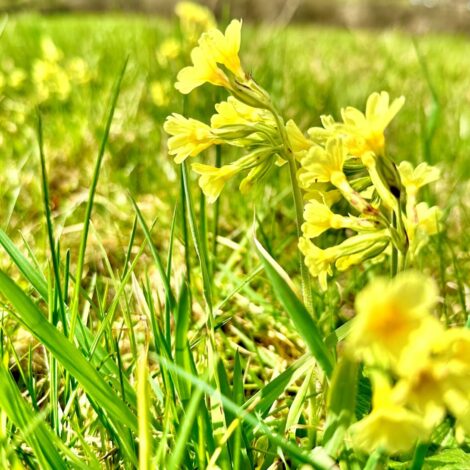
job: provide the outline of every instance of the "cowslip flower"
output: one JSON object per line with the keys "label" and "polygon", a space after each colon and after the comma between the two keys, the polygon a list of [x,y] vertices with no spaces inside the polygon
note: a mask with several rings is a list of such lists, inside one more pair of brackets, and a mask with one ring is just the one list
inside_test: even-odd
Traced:
{"label": "cowslip flower", "polygon": [[366,201],[362,197],[358,192],[353,189],[347,179],[343,169],[344,164],[347,158],[347,154],[343,142],[340,138],[331,138],[326,143],[325,148],[315,145],[309,149],[305,156],[301,158],[301,167],[298,173],[299,184],[303,189],[308,191],[313,184],[320,183],[330,183],[337,188],[354,208],[360,212],[369,213],[376,213],[375,209]]}
{"label": "cowslip flower", "polygon": [[228,180],[241,171],[239,167],[235,165],[225,165],[219,168],[208,165],[197,163],[193,163],[191,167],[194,172],[200,175],[199,181],[199,185],[206,196],[209,203],[213,203],[216,201]]}
{"label": "cowslip flower", "polygon": [[400,171],[401,180],[404,186],[408,196],[416,195],[419,189],[424,186],[439,179],[440,175],[440,171],[437,167],[431,166],[424,162],[420,163],[415,169],[409,161],[402,161],[398,167],[399,173]]}
{"label": "cowslip flower", "polygon": [[199,4],[187,1],[183,1],[178,3],[175,8],[175,14],[179,17],[181,32],[187,41],[194,43],[202,32],[212,29],[216,27],[215,19],[211,11],[207,8]]}
{"label": "cowslip flower", "polygon": [[380,93],[372,93],[367,100],[365,114],[354,107],[349,107],[341,109],[342,123],[335,122],[331,116],[326,116],[322,119],[323,129],[313,128],[308,131],[313,140],[317,139],[324,140],[326,136],[340,135],[344,137],[347,150],[350,155],[360,158],[370,152],[378,156],[382,156],[385,151],[385,141],[384,132],[392,120],[402,107],[405,100],[403,96],[396,99],[390,103],[390,98],[387,92],[383,91]]}
{"label": "cowslip flower", "polygon": [[330,229],[336,229],[349,228],[355,230],[359,230],[376,229],[376,224],[369,220],[353,216],[347,217],[333,213],[327,205],[317,200],[311,200],[306,205],[304,211],[304,218],[305,222],[302,226],[302,232],[306,238],[313,238],[317,237],[327,230]]}
{"label": "cowslip flower", "polygon": [[397,369],[402,379],[396,384],[402,400],[424,415],[427,422],[432,426],[439,424],[445,414],[446,409],[452,413],[463,426],[466,433],[470,435],[470,402],[470,330],[466,328],[453,328],[445,330],[438,321],[433,319],[428,325],[413,342],[409,344],[403,354]]}
{"label": "cowslip flower", "polygon": [[194,157],[204,150],[215,144],[223,143],[222,141],[212,134],[211,128],[207,125],[197,120],[190,118],[186,118],[174,112],[172,115],[168,116],[163,126],[165,131],[171,136],[168,141],[169,155],[175,155],[175,163],[182,163],[188,157]]}
{"label": "cowslip flower", "polygon": [[353,447],[370,454],[375,450],[379,449],[390,455],[406,452],[412,449],[419,439],[427,439],[429,431],[421,415],[408,409],[397,402],[394,391],[386,379],[373,380],[373,405],[372,412],[364,418],[351,426],[350,431]]}
{"label": "cowslip flower", "polygon": [[238,55],[240,45],[241,21],[233,20],[227,27],[224,35],[218,29],[213,29],[203,34],[199,40],[199,45],[192,50],[191,54],[191,58],[193,65],[184,68],[178,73],[176,87],[181,93],[186,94],[190,93],[194,88],[198,87],[207,82],[217,86],[222,86],[229,90],[233,89],[231,82],[226,74],[217,64],[221,64],[229,71],[241,78],[245,77]]}
{"label": "cowslip flower", "polygon": [[202,35],[199,41],[200,46],[210,59],[217,63],[222,65],[237,77],[244,79],[246,75],[241,66],[239,54],[241,40],[241,29],[242,23],[238,20],[232,20],[225,30],[225,34],[215,28],[208,31]]}
{"label": "cowslip flower", "polygon": [[231,95],[227,100],[216,104],[215,107],[217,113],[211,117],[211,127],[215,129],[224,127],[237,125],[250,126],[256,126],[257,129],[261,129],[260,125],[268,126],[274,129],[275,123],[272,115],[268,110],[256,108],[243,103]]}
{"label": "cowslip flower", "polygon": [[320,286],[323,291],[326,291],[327,287],[327,277],[333,273],[332,269],[334,262],[336,259],[336,247],[324,249],[319,248],[310,241],[303,237],[299,239],[298,245],[299,249],[304,256],[305,264],[309,270],[311,275],[318,278]]}
{"label": "cowslip flower", "polygon": [[239,188],[242,193],[246,193],[252,186],[256,182],[263,178],[267,172],[271,169],[276,160],[277,156],[270,147],[265,147],[261,146],[232,163],[223,166],[219,168],[208,165],[196,163],[192,164],[192,169],[200,175],[199,181],[199,185],[208,199],[208,202],[212,203],[216,201],[220,194],[226,182],[235,175],[242,172],[249,171],[240,183]]}
{"label": "cowslip flower", "polygon": [[370,363],[378,363],[390,367],[396,367],[401,355],[413,336],[430,316],[430,310],[437,300],[437,289],[433,280],[417,272],[410,271],[401,273],[392,280],[388,280],[379,278],[374,280],[363,290],[357,296],[355,306],[357,314],[354,320],[354,325],[348,338],[348,345],[355,357]]}

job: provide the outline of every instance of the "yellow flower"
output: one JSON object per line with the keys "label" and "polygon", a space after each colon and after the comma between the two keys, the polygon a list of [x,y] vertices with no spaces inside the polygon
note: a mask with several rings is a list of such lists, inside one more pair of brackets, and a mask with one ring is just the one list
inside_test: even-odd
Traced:
{"label": "yellow flower", "polygon": [[175,163],[181,163],[189,156],[194,157],[204,150],[215,144],[223,143],[213,135],[209,126],[197,120],[190,118],[188,119],[178,114],[174,113],[168,116],[163,126],[165,131],[172,136],[168,141],[169,155],[175,155]]}
{"label": "yellow flower", "polygon": [[215,202],[219,196],[226,182],[237,173],[241,171],[241,169],[235,165],[225,165],[219,168],[208,165],[197,163],[192,163],[192,169],[198,174],[202,176],[199,179],[199,185],[206,196],[209,203]]}
{"label": "yellow flower", "polygon": [[217,65],[213,58],[207,55],[205,51],[199,46],[192,50],[191,54],[191,58],[193,65],[184,68],[178,73],[175,88],[183,94],[189,94],[193,89],[198,87],[207,82],[217,86],[222,86],[228,89],[231,88],[229,80],[225,73],[217,67]]}
{"label": "yellow flower", "polygon": [[243,80],[246,75],[241,66],[239,55],[241,36],[241,29],[242,23],[238,20],[232,20],[226,29],[225,34],[217,29],[212,29],[203,34],[199,40],[199,44],[208,57],[213,61],[224,66],[237,77]]}
{"label": "yellow flower", "polygon": [[413,271],[401,273],[392,280],[376,279],[357,295],[355,306],[357,314],[348,341],[349,347],[356,357],[367,362],[376,362],[395,367],[404,349],[411,340],[413,336],[430,316],[430,309],[437,300],[437,288],[432,279]]}
{"label": "yellow flower", "polygon": [[303,235],[307,238],[314,238],[319,236],[325,231],[329,229],[334,229],[349,228],[356,231],[371,229],[376,229],[376,224],[369,220],[351,216],[347,217],[333,213],[325,202],[312,199],[306,205],[304,211],[304,218],[305,222],[302,226]]}
{"label": "yellow flower", "polygon": [[42,54],[44,59],[50,62],[57,62],[61,60],[63,56],[63,54],[61,50],[57,48],[57,47],[54,43],[50,37],[45,37],[41,39],[41,46]]}
{"label": "yellow flower", "polygon": [[[396,384],[402,400],[424,415],[427,422],[432,426],[439,424],[445,414],[447,408],[465,427],[465,423],[470,424],[470,330],[466,328],[453,328],[446,331],[437,320],[432,319],[409,346],[405,349],[397,369],[402,379]],[[470,427],[466,427],[466,433],[470,435]]]}
{"label": "yellow flower", "polygon": [[152,99],[153,103],[158,107],[168,106],[169,102],[168,93],[168,89],[165,83],[160,81],[155,81],[150,84],[150,92]]}
{"label": "yellow flower", "polygon": [[318,182],[323,183],[331,182],[332,184],[340,189],[345,188],[345,186],[348,191],[349,185],[343,172],[343,166],[347,156],[342,141],[339,139],[334,138],[327,141],[325,149],[316,145],[310,148],[307,154],[301,160],[302,170],[299,174],[299,181],[302,187],[307,190],[310,185]]}
{"label": "yellow flower", "polygon": [[440,171],[437,167],[431,166],[424,162],[420,163],[415,169],[409,161],[402,161],[398,167],[403,185],[404,185],[408,194],[416,194],[419,189],[424,186],[439,179],[440,175]]}
{"label": "yellow flower", "polygon": [[168,38],[163,41],[159,47],[156,52],[156,57],[158,61],[162,66],[166,66],[172,60],[176,59],[180,55],[181,51],[181,43],[174,38]]}
{"label": "yellow flower", "polygon": [[211,126],[215,129],[227,126],[241,125],[248,126],[262,123],[269,126],[274,126],[274,120],[272,114],[266,110],[253,107],[245,104],[234,97],[230,96],[227,101],[223,101],[215,105],[217,113],[212,116],[211,121]]}
{"label": "yellow flower", "polygon": [[373,408],[370,414],[358,422],[352,425],[350,429],[353,447],[370,454],[375,450],[380,449],[388,454],[394,454],[406,452],[412,449],[418,440],[425,440],[429,435],[429,431],[420,415],[396,403],[393,391],[388,383],[384,381],[380,383],[374,382],[373,403]]}
{"label": "yellow flower", "polygon": [[325,129],[320,131],[316,128],[309,130],[312,138],[316,137],[322,139],[335,135],[342,135],[345,139],[345,144],[349,154],[360,158],[369,152],[373,152],[376,156],[384,155],[385,143],[384,131],[391,121],[403,106],[405,100],[403,96],[390,103],[389,93],[383,91],[380,94],[376,92],[370,95],[367,101],[365,114],[353,107],[348,107],[341,110],[343,123],[337,123],[329,116],[325,116],[322,120]]}
{"label": "yellow flower", "polygon": [[346,150],[340,138],[331,138],[326,143],[326,147],[324,148],[318,145],[311,147],[304,157],[301,157],[301,167],[298,172],[298,178],[300,187],[307,191],[317,183],[330,183],[340,190],[342,194],[355,209],[362,213],[374,214],[378,211],[370,204],[356,191],[351,187],[343,171],[343,166],[347,158]]}
{"label": "yellow flower", "polygon": [[193,2],[184,1],[178,3],[175,8],[175,14],[179,17],[182,34],[189,42],[195,42],[201,33],[208,30],[216,27],[216,23],[213,14],[208,8]]}
{"label": "yellow flower", "polygon": [[309,149],[315,145],[313,141],[305,136],[293,120],[289,120],[286,124],[286,130],[291,146],[292,150],[298,159],[306,153]]}
{"label": "yellow flower", "polygon": [[313,277],[318,277],[321,288],[324,292],[327,288],[327,277],[332,275],[332,266],[336,258],[336,251],[335,247],[325,249],[321,249],[305,238],[301,237],[298,244],[299,249],[305,258],[305,264]]}
{"label": "yellow flower", "polygon": [[84,84],[90,81],[91,77],[91,73],[88,64],[84,59],[79,57],[75,57],[70,60],[67,65],[67,72],[71,80],[76,83],[80,84]]}

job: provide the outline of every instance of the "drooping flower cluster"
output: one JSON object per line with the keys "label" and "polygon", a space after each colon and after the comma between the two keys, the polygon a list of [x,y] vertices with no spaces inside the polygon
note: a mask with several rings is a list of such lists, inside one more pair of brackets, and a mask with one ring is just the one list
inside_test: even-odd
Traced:
{"label": "drooping flower cluster", "polygon": [[[424,203],[418,203],[416,196],[419,188],[439,178],[439,170],[422,162],[415,170],[409,162],[403,162],[398,168],[386,153],[384,130],[405,102],[403,96],[390,103],[388,92],[374,93],[368,98],[365,113],[351,107],[341,110],[342,122],[337,122],[330,116],[321,116],[323,127],[308,129],[308,139],[290,122],[287,127],[297,158],[301,165],[298,176],[300,186],[304,189],[306,202],[304,214],[303,236],[298,245],[304,255],[311,274],[319,279],[322,288],[326,289],[328,275],[332,274],[333,266],[342,271],[355,264],[390,253],[393,246],[398,253],[402,269],[414,258],[430,236],[438,231],[439,212],[437,207],[430,208]],[[310,240],[329,230],[347,229],[356,233],[337,245],[324,249],[318,247]]]}
{"label": "drooping flower cluster", "polygon": [[432,310],[437,301],[437,289],[432,279],[413,271],[404,271],[392,280],[376,279],[357,296],[355,317],[347,343],[346,351],[358,361],[363,361],[371,378],[373,387],[373,411],[350,429],[354,446],[369,452],[379,447],[390,454],[409,451],[418,440],[427,441],[431,432],[449,412],[457,419],[458,428],[470,436],[470,330],[466,328],[452,328],[446,330],[432,314]]}
{"label": "drooping flower cluster", "polygon": [[181,93],[186,94],[206,83],[223,87],[231,94],[228,99],[215,105],[216,113],[212,116],[209,124],[174,113],[168,117],[164,125],[164,130],[171,136],[168,141],[169,155],[174,155],[176,163],[181,163],[189,157],[195,157],[211,146],[224,144],[240,148],[244,155],[234,162],[218,167],[200,163],[193,163],[192,168],[200,177],[198,183],[210,202],[214,202],[219,196],[226,182],[239,173],[246,173],[240,184],[240,189],[243,193],[267,174],[274,164],[283,165],[287,134],[282,134],[279,127],[283,122],[273,108],[268,94],[243,69],[239,56],[241,37],[241,21],[233,20],[227,27],[224,33],[214,28],[202,34],[197,45],[191,52],[192,65],[184,68],[179,72],[175,86]]}

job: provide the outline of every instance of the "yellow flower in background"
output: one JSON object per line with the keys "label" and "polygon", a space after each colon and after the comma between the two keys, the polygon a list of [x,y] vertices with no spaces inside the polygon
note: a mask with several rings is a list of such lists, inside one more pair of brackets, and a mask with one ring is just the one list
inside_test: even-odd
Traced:
{"label": "yellow flower in background", "polygon": [[412,449],[418,440],[425,440],[429,435],[430,431],[426,426],[422,416],[397,403],[391,385],[384,379],[380,381],[373,381],[373,405],[372,412],[364,418],[351,426],[350,431],[353,447],[370,454],[379,449],[391,455],[406,452]]}
{"label": "yellow flower in background", "polygon": [[14,89],[17,89],[21,87],[25,81],[27,77],[27,75],[25,71],[19,68],[15,68],[9,73],[8,78],[8,86]]}
{"label": "yellow flower in background", "polygon": [[402,182],[406,190],[408,196],[412,196],[416,195],[419,189],[424,186],[439,179],[440,177],[440,170],[436,167],[428,165],[426,162],[420,163],[415,169],[409,161],[402,161],[398,167]]}
{"label": "yellow flower in background", "polygon": [[199,41],[199,45],[211,60],[226,67],[232,73],[237,77],[243,80],[245,77],[245,73],[242,68],[240,63],[239,54],[241,39],[241,29],[242,23],[238,20],[232,20],[226,29],[224,34],[217,29],[212,29],[203,34]]}
{"label": "yellow flower in background", "polygon": [[153,81],[150,85],[150,93],[153,103],[158,107],[163,107],[169,105],[169,86],[167,83],[159,81]]}
{"label": "yellow flower in background", "polygon": [[47,61],[52,62],[58,62],[63,58],[63,54],[61,50],[57,48],[57,47],[53,41],[50,37],[43,37],[40,44],[43,58]]}
{"label": "yellow flower in background", "polygon": [[196,42],[202,32],[207,31],[216,27],[216,21],[211,11],[206,7],[196,3],[183,1],[177,4],[175,8],[175,13],[179,18],[181,31],[186,40],[193,43]]}
{"label": "yellow flower in background", "polygon": [[188,157],[194,157],[204,150],[215,144],[222,143],[212,133],[209,126],[195,119],[188,119],[174,112],[172,115],[168,116],[163,126],[165,131],[172,136],[168,141],[169,155],[175,155],[175,163],[182,163]]}
{"label": "yellow flower in background", "polygon": [[193,163],[191,167],[198,174],[202,176],[199,179],[199,185],[203,191],[209,203],[214,203],[219,196],[226,182],[240,171],[242,169],[235,165],[226,165],[219,168],[208,165],[197,163]]}
{"label": "yellow flower in background", "polygon": [[305,264],[309,270],[311,275],[318,278],[320,286],[323,291],[326,291],[327,287],[327,277],[332,275],[332,267],[336,259],[336,255],[337,255],[335,247],[324,249],[319,248],[310,241],[303,237],[300,237],[298,245],[299,249],[305,258]]}
{"label": "yellow flower in background", "polygon": [[69,77],[72,82],[79,84],[84,84],[88,83],[91,79],[91,72],[88,64],[83,58],[77,57],[73,57],[67,64],[66,70]]}
{"label": "yellow flower in background", "polygon": [[56,63],[37,59],[39,60],[34,61],[32,75],[37,91],[39,100],[43,101],[54,95],[63,101],[67,99],[71,91],[71,84],[68,75],[62,67]]}
{"label": "yellow flower in background", "polygon": [[393,280],[377,278],[358,294],[355,305],[357,315],[354,320],[354,325],[348,338],[349,348],[356,357],[367,362],[376,362],[393,367],[397,364],[403,351],[411,340],[413,336],[430,316],[430,310],[437,301],[437,287],[432,279],[413,271],[399,273]]}
{"label": "yellow flower in background", "polygon": [[230,89],[230,83],[228,78],[224,72],[217,67],[217,63],[212,58],[208,56],[202,48],[199,46],[192,50],[191,54],[191,58],[193,65],[184,68],[178,73],[175,88],[183,94],[188,94],[194,89],[205,83],[210,83],[217,86],[221,86]]}
{"label": "yellow flower in background", "polygon": [[161,66],[167,66],[170,62],[178,57],[181,53],[181,45],[179,41],[172,37],[165,39],[158,48],[156,52],[156,57]]}

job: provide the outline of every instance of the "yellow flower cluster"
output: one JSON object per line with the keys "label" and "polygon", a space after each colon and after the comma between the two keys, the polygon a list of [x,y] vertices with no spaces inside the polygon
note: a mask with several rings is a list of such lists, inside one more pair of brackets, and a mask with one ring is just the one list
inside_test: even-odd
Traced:
{"label": "yellow flower cluster", "polygon": [[371,377],[373,388],[373,407],[371,413],[350,428],[353,446],[368,452],[380,448],[390,454],[409,451],[418,440],[426,441],[434,427],[440,423],[448,412],[457,419],[458,429],[470,436],[470,330],[466,328],[454,328],[446,330],[432,314],[433,307],[437,302],[437,289],[432,279],[413,271],[404,271],[392,280],[376,279],[356,297],[356,315],[347,343],[346,351],[357,360],[364,362],[367,371]]}
{"label": "yellow flower cluster", "polygon": [[[290,121],[286,127],[295,155],[301,166],[298,175],[299,184],[305,191],[304,223],[302,227],[303,236],[298,245],[313,276],[318,277],[322,288],[327,289],[327,275],[331,275],[333,265],[340,270],[389,253],[393,247],[399,254],[402,269],[410,263],[431,235],[438,231],[439,212],[437,207],[430,208],[424,203],[418,203],[416,196],[419,188],[439,178],[439,170],[422,162],[415,170],[410,163],[404,162],[397,168],[393,161],[386,155],[384,131],[405,102],[403,96],[391,102],[387,92],[372,93],[367,101],[365,113],[351,107],[341,110],[342,122],[335,122],[331,116],[321,116],[323,127],[308,129],[308,138]],[[330,229],[346,229],[355,233],[340,244],[323,250],[314,245],[311,239]],[[334,212],[336,208],[343,211],[342,215]]]}
{"label": "yellow flower cluster", "polygon": [[89,82],[91,78],[91,72],[87,63],[81,57],[75,57],[64,63],[62,50],[61,52],[50,38],[46,37],[41,40],[42,59],[36,59],[33,64],[32,76],[36,89],[39,101],[45,101],[50,98],[55,97],[61,101],[67,100],[74,84],[80,85]]}
{"label": "yellow flower cluster", "polygon": [[209,124],[174,113],[167,118],[164,124],[164,130],[171,136],[168,141],[169,155],[174,155],[176,163],[181,163],[187,158],[196,156],[213,145],[225,144],[243,149],[244,156],[220,168],[195,162],[191,167],[200,177],[198,183],[210,202],[214,202],[219,196],[226,182],[239,173],[247,173],[240,183],[240,190],[244,192],[250,189],[254,183],[264,177],[274,165],[284,163],[283,154],[285,148],[280,133],[276,114],[272,107],[268,94],[245,73],[240,62],[239,53],[241,38],[241,21],[233,20],[227,27],[224,33],[214,28],[203,33],[191,54],[192,65],[184,68],[179,72],[175,86],[183,94],[189,93],[195,88],[207,83],[223,87],[232,95],[226,100],[215,105],[216,113],[212,116]]}

